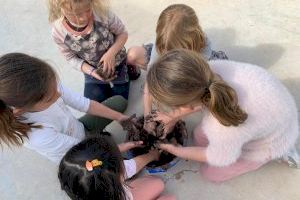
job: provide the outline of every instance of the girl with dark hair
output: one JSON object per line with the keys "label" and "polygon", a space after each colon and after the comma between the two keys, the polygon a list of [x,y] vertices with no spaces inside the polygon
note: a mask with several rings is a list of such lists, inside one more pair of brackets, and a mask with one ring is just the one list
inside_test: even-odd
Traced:
{"label": "girl with dark hair", "polygon": [[132,180],[127,180],[130,178],[143,168],[146,164],[159,158],[159,153],[157,150],[153,150],[146,154],[138,156],[130,160],[123,160],[121,154],[121,153],[138,146],[132,142],[120,144],[118,147],[108,135],[102,135],[100,136],[87,138],[70,149],[62,159],[59,168],[58,177],[62,188],[72,200],[96,200],[100,199],[115,200],[141,200],[152,200],[156,199],[163,200],[175,200],[173,196],[158,196],[163,192],[164,184],[160,178],[152,176],[146,176]]}
{"label": "girl with dark hair", "polygon": [[186,50],[173,50],[162,56],[152,67],[147,76],[147,81],[150,93],[155,100],[161,104],[173,109],[168,113],[159,112],[154,120],[161,121],[165,126],[166,135],[172,129],[172,125],[179,119],[193,112],[201,111],[203,118],[194,131],[194,139],[196,146],[192,147],[179,147],[168,144],[161,144],[160,148],[183,158],[205,163],[201,168],[203,176],[214,182],[221,182],[257,169],[272,160],[288,156],[295,161],[296,165],[299,161],[296,154],[289,154],[295,150],[295,145],[299,132],[297,107],[293,98],[283,84],[263,69],[253,65],[229,61],[215,61],[207,63],[199,54]]}
{"label": "girl with dark hair", "polygon": [[[126,109],[127,102],[123,97],[119,96],[112,97],[101,104],[95,101],[86,98],[75,93],[58,83],[57,77],[53,69],[48,64],[37,58],[25,54],[17,53],[11,53],[0,57],[0,144],[15,145],[24,145],[29,148],[34,150],[51,160],[58,163],[66,152],[70,148],[85,138],[86,133],[92,133],[96,131],[100,131],[113,120],[121,121],[128,118],[121,113]],[[74,117],[67,106],[69,106],[77,110],[89,113],[78,120]]]}

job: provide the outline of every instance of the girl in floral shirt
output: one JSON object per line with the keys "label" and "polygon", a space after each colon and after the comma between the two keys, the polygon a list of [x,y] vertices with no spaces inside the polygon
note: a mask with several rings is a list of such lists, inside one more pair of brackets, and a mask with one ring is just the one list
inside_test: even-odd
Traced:
{"label": "girl in floral shirt", "polygon": [[[121,20],[114,14],[107,9],[106,1],[94,0],[81,1],[67,0],[49,0],[49,20],[52,24],[52,35],[61,52],[73,67],[78,70],[84,72],[85,80],[84,96],[97,101],[101,102],[110,97],[116,95],[121,95],[128,100],[129,86],[129,77],[127,72],[126,57],[126,51],[123,45],[127,42],[128,35],[125,27]],[[102,64],[103,72],[109,75],[109,80],[102,77],[96,72],[96,68]]]}

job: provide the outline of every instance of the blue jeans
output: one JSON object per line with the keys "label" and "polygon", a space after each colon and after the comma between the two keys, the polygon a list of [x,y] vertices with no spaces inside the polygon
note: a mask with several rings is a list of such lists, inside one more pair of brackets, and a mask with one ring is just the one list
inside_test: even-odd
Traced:
{"label": "blue jeans", "polygon": [[84,92],[84,96],[88,98],[96,101],[101,102],[111,97],[116,95],[120,95],[124,97],[127,101],[128,99],[130,82],[128,82],[120,84],[114,84],[114,86],[112,89],[109,84],[104,84],[93,82],[85,82]]}

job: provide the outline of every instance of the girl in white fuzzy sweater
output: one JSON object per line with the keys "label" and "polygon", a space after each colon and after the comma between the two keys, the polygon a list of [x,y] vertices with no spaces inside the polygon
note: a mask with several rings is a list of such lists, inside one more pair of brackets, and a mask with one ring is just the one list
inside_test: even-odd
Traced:
{"label": "girl in white fuzzy sweater", "polygon": [[220,182],[257,169],[268,162],[286,155],[289,150],[293,149],[299,133],[297,109],[293,98],[285,87],[275,78],[261,68],[253,65],[229,61],[216,61],[208,63],[196,53],[184,50],[175,50],[164,55],[155,63],[148,74],[147,79],[150,94],[160,103],[174,109],[168,113],[159,112],[154,120],[161,121],[165,124],[165,133],[169,132],[176,121],[186,114],[198,111],[203,112],[203,118],[194,131],[194,139],[196,146],[192,147],[176,147],[170,144],[161,144],[160,148],[183,158],[203,162],[201,169],[203,176],[214,182]]}

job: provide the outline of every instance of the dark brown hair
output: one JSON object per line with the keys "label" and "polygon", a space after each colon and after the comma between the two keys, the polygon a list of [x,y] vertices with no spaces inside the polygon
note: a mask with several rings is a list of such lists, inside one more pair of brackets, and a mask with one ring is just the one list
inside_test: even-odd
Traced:
{"label": "dark brown hair", "polygon": [[169,51],[155,62],[151,68],[147,76],[147,80],[149,91],[154,98],[159,102],[167,106],[176,107],[191,105],[196,105],[200,103],[206,106],[218,121],[225,126],[237,126],[242,123],[247,119],[247,114],[242,110],[238,104],[238,98],[235,90],[231,87],[218,75],[212,72],[207,62],[198,53],[191,51],[182,49]]}
{"label": "dark brown hair", "polygon": [[56,75],[53,69],[48,64],[41,60],[22,53],[10,53],[0,57],[0,128],[0,144],[4,143],[8,145],[22,145],[24,137],[28,137],[27,132],[33,127],[40,127],[38,126],[34,126],[23,122],[18,118],[14,116],[12,107],[21,108],[28,108],[42,100],[47,96],[51,83],[56,80]]}
{"label": "dark brown hair", "polygon": [[[126,185],[126,183],[122,181],[124,178],[125,169],[123,163],[122,155],[117,145],[110,136],[99,133],[97,136],[89,137],[79,143],[70,149],[62,159],[59,166],[58,176],[62,190],[64,190],[72,200],[96,200],[100,199],[115,200],[123,200],[127,199],[123,184]],[[103,165],[95,167],[92,171],[88,171],[85,165],[86,161],[91,161],[95,159],[101,161]]]}

